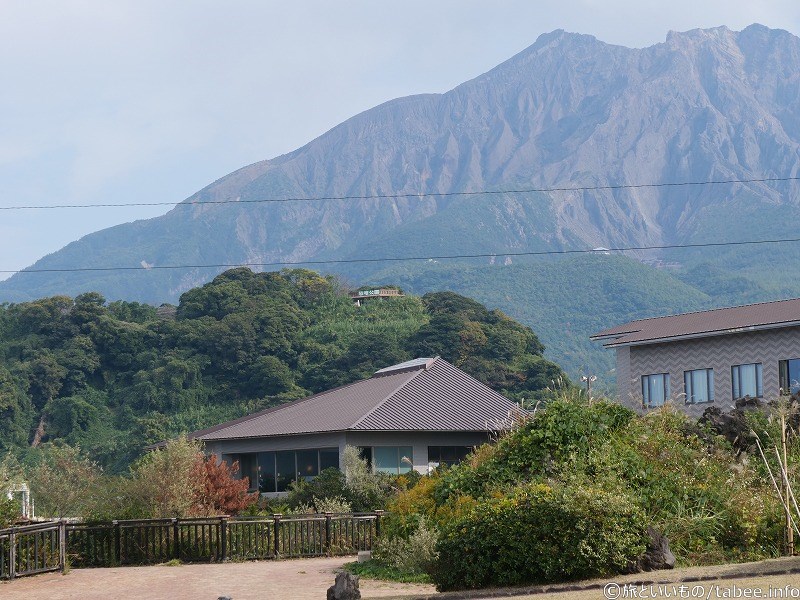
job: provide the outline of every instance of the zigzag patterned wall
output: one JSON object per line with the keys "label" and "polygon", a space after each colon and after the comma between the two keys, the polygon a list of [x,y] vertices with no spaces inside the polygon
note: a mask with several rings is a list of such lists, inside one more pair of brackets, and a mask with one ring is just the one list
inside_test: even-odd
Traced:
{"label": "zigzag patterned wall", "polygon": [[714,405],[726,411],[733,406],[731,371],[732,365],[761,363],[763,372],[763,394],[766,399],[776,398],[779,393],[778,361],[800,357],[800,326],[771,330],[723,335],[699,339],[628,347],[617,348],[617,383],[620,402],[638,411],[642,411],[641,377],[648,374],[670,373],[672,402],[694,416],[699,416],[710,404],[685,404],[684,370],[714,368]]}

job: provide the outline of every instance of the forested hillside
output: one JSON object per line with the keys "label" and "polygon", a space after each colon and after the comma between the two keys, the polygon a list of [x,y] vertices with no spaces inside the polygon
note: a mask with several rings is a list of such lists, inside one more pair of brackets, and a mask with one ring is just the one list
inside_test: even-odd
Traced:
{"label": "forested hillside", "polygon": [[477,302],[448,291],[354,305],[337,281],[303,269],[257,274],[242,268],[225,272],[206,285],[183,293],[175,313],[135,302],[107,302],[96,292],[71,298],[58,296],[25,303],[0,305],[0,449],[22,454],[27,448],[58,439],[81,447],[89,456],[113,471],[122,470],[149,443],[363,378],[382,367],[416,357],[440,355],[487,384],[515,399],[540,397],[551,382],[563,376],[561,369],[541,356],[544,348],[532,330],[496,311],[490,311]]}

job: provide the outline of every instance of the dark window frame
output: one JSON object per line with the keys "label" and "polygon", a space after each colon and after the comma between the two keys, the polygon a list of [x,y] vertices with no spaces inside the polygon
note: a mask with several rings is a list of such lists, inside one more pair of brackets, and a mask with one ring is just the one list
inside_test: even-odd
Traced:
{"label": "dark window frame", "polygon": [[[701,368],[701,369],[684,370],[685,404],[693,405],[702,404],[710,404],[714,403],[715,396],[714,387],[714,368]],[[696,395],[692,381],[692,375],[698,372],[705,372],[706,376],[706,387],[708,398],[706,401],[696,401],[695,398]]]}
{"label": "dark window frame", "polygon": [[[731,390],[733,401],[737,400],[749,395],[752,398],[763,398],[763,363],[758,362],[756,363],[744,363],[731,366]],[[756,395],[742,394],[742,387],[741,367],[755,366],[755,371]]]}
{"label": "dark window frame", "polygon": [[[779,360],[779,386],[781,395],[785,395],[788,396],[800,390],[800,378],[797,378],[798,384],[793,386],[790,375],[791,367],[790,363],[800,363],[800,358],[791,358],[789,359]],[[791,391],[793,387],[798,388],[795,392]]]}
{"label": "dark window frame", "polygon": [[[264,493],[277,493],[286,492],[285,488],[279,491],[279,487],[287,487],[289,483],[297,481],[300,476],[298,469],[298,452],[305,452],[316,451],[317,457],[317,474],[312,476],[302,476],[312,478],[318,476],[322,471],[322,453],[326,452],[331,455],[336,454],[337,467],[329,466],[325,468],[340,468],[341,464],[338,447],[324,446],[325,447],[302,448],[279,450],[268,450],[256,452],[222,453],[222,459],[231,464],[238,460],[241,466],[243,464],[242,457],[246,456],[255,461],[255,478],[246,474],[240,469],[236,476],[239,480],[244,476],[249,476],[249,490]],[[278,453],[292,452],[294,465],[292,472],[286,485],[279,485],[278,468]],[[270,455],[272,462],[272,489],[262,489],[260,457],[267,458],[263,455]]]}
{"label": "dark window frame", "polygon": [[[401,475],[415,470],[414,465],[414,449],[413,445],[396,446],[392,445],[372,445],[374,446],[362,447],[363,448],[369,448],[372,459],[371,470],[374,472],[385,472],[391,475]],[[375,450],[380,448],[381,449],[394,449],[396,453],[396,471],[393,473],[385,471],[379,471],[378,462]],[[410,459],[411,463],[409,467],[404,467],[402,459],[404,455],[401,453],[401,449],[409,449],[410,451],[408,458]]]}
{"label": "dark window frame", "polygon": [[[661,373],[654,373],[646,374],[641,376],[642,402],[644,408],[658,408],[667,402],[670,397],[671,385],[669,372],[663,372]],[[657,377],[659,376],[663,377],[662,381],[663,389],[664,403],[655,405],[651,403],[649,391],[650,386],[649,383],[651,377]]]}
{"label": "dark window frame", "polygon": [[[431,463],[454,465],[459,463],[465,459],[467,455],[474,450],[474,446],[462,445],[448,445],[444,446],[428,446],[428,464],[430,469]],[[451,454],[455,457],[451,459],[443,458],[445,448],[449,451],[448,454]]]}

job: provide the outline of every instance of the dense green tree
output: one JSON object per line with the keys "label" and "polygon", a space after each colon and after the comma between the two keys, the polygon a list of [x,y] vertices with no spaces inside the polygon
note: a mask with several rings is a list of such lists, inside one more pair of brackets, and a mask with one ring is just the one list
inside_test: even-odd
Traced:
{"label": "dense green tree", "polygon": [[175,315],[139,303],[107,302],[100,294],[88,293],[73,299],[61,296],[20,304],[0,305],[0,419],[0,446],[23,454],[25,446],[62,442],[81,447],[90,459],[113,471],[125,471],[144,445],[373,375],[379,368],[420,356],[441,356],[511,398],[541,398],[550,382],[564,374],[542,356],[543,347],[532,330],[470,299],[447,291],[418,298],[409,296],[355,306],[340,281],[301,268],[262,274],[238,267],[221,274],[208,284],[183,293]]}

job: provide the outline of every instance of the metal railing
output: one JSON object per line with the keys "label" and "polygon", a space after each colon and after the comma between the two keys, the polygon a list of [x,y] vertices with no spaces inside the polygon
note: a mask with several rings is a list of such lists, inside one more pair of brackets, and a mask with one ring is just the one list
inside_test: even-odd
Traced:
{"label": "metal railing", "polygon": [[61,521],[15,527],[0,530],[0,579],[12,579],[22,576],[55,571],[64,571],[66,559],[66,523]]}

